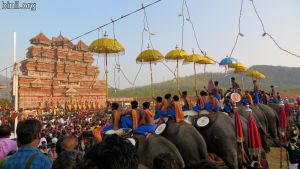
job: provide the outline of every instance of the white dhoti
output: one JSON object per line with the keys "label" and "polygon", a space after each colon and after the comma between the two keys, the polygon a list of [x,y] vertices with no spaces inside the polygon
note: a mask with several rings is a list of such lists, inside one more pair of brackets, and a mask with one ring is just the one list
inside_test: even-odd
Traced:
{"label": "white dhoti", "polygon": [[289,164],[289,169],[298,169],[298,163],[294,164]]}

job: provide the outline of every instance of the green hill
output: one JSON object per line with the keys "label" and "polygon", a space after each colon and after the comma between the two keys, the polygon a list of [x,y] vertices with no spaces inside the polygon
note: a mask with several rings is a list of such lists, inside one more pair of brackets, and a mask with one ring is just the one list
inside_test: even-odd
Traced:
{"label": "green hill", "polygon": [[[277,86],[277,90],[283,91],[287,91],[300,93],[300,68],[273,66],[260,65],[256,66],[253,66],[249,69],[255,69],[261,72],[267,76],[267,79],[260,80],[261,88],[264,90],[269,91],[269,86],[272,84]],[[243,75],[237,75],[229,72],[227,76],[223,73],[212,73],[208,72],[206,75],[206,79],[204,82],[203,73],[197,74],[197,90],[202,90],[204,85],[207,86],[207,80],[211,79],[218,80],[222,88],[229,88],[230,84],[230,77],[235,76],[238,82],[242,87],[242,76],[244,83],[244,88],[250,90],[252,89],[252,79]],[[150,84],[145,86],[141,86],[134,89],[130,88],[121,90],[110,89],[110,97],[149,97],[151,94]],[[163,82],[154,84],[154,95],[162,95],[166,93],[175,93],[177,89],[175,80],[170,80]],[[192,74],[191,76],[181,77],[180,80],[180,90],[186,90],[190,92],[194,92],[194,77]],[[0,98],[10,98],[10,92],[11,88],[9,84],[8,88],[0,90]],[[5,77],[0,75],[0,83],[10,84],[11,79]]]}
{"label": "green hill", "polygon": [[[300,68],[275,66],[257,65],[258,66],[253,66],[249,69],[255,69],[259,71],[267,76],[267,78],[260,80],[261,88],[269,92],[271,84],[277,87],[277,90],[281,91],[300,92]],[[203,89],[203,86],[207,86],[207,80],[211,79],[219,81],[221,88],[229,88],[230,84],[230,77],[235,76],[237,80],[241,87],[244,85],[244,90],[252,90],[252,79],[241,74],[234,74],[230,71],[226,77],[224,73],[212,73],[208,72],[206,75],[206,79],[204,82],[203,73],[197,74],[197,90]],[[151,94],[150,84],[145,86],[141,86],[134,89],[130,88],[119,90],[110,89],[110,95],[113,97],[149,97]],[[155,95],[162,95],[168,92],[172,93],[176,92],[176,84],[175,80],[170,80],[163,82],[154,84],[154,91]],[[180,77],[180,90],[186,90],[190,92],[194,92],[194,76]],[[242,78],[244,82],[242,84]]]}

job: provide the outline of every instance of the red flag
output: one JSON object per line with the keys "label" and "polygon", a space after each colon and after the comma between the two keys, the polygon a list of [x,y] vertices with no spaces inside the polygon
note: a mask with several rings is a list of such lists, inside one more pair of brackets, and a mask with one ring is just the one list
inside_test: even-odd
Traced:
{"label": "red flag", "polygon": [[285,112],[285,108],[283,107],[281,107],[279,113],[279,127],[280,135],[281,133],[283,137],[285,134],[285,133],[287,126],[287,117]]}
{"label": "red flag", "polygon": [[252,115],[250,114],[248,121],[248,143],[249,151],[251,155],[256,156],[258,157],[260,154],[262,146],[260,135],[258,131],[257,125],[256,124],[254,120]]}
{"label": "red flag", "polygon": [[242,122],[241,122],[239,114],[236,112],[234,112],[235,118],[235,130],[236,134],[237,142],[243,142],[244,138],[243,128],[242,126]]}
{"label": "red flag", "polygon": [[291,110],[290,106],[288,102],[286,102],[284,106],[286,116],[289,117],[291,114]]}

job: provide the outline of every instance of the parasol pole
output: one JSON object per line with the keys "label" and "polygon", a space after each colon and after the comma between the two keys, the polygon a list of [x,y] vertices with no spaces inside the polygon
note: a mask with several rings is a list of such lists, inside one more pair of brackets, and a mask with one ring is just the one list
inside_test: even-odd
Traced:
{"label": "parasol pole", "polygon": [[178,71],[179,66],[178,63],[179,65],[178,61],[179,63],[178,59],[178,55],[177,57],[177,67],[176,65],[177,69],[177,79],[176,77],[177,85],[177,91],[179,91],[179,69]]}
{"label": "parasol pole", "polygon": [[106,51],[105,56],[105,67],[106,71],[105,69],[106,79],[106,99],[108,99],[108,56],[106,55],[108,55]]}
{"label": "parasol pole", "polygon": [[153,93],[154,95],[153,90],[153,81],[152,68],[152,64],[150,60],[150,69],[151,83],[151,94],[153,98]]}
{"label": "parasol pole", "polygon": [[206,64],[204,64],[204,77],[203,78],[205,84],[206,76]]}
{"label": "parasol pole", "polygon": [[196,63],[194,61],[194,80],[195,92],[197,90],[196,83]]}
{"label": "parasol pole", "polygon": [[245,89],[244,86],[244,77],[242,75],[242,83],[243,91]]}

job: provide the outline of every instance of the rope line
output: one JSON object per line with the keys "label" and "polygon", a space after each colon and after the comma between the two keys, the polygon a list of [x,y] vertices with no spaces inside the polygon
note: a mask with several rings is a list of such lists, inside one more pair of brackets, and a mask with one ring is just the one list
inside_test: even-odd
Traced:
{"label": "rope line", "polygon": [[206,55],[206,52],[202,50],[199,44],[199,43],[196,33],[193,22],[192,22],[189,9],[188,5],[186,1],[187,0],[183,0],[186,7],[187,12],[188,16],[188,19],[192,27],[195,40],[196,40],[197,46],[200,51],[203,55]]}
{"label": "rope line", "polygon": [[262,19],[259,14],[257,9],[254,3],[254,0],[250,0],[251,2],[256,15],[258,18],[262,27],[264,34],[263,32],[262,36],[268,36],[274,43],[279,49],[287,53],[296,57],[300,58],[300,55],[292,52],[286,49],[285,49],[281,46],[279,44],[271,34],[266,32],[265,26]]}
{"label": "rope line", "polygon": [[182,12],[181,10],[182,14],[181,12],[182,16],[182,20],[181,35],[181,48],[183,51],[184,41],[184,27],[185,23],[184,8],[184,1],[186,0],[183,0],[182,3]]}
{"label": "rope line", "polygon": [[230,53],[229,57],[232,57],[232,55],[236,47],[240,36],[244,36],[241,34],[241,20],[243,8],[243,0],[241,0],[241,4],[240,9],[238,23],[238,33],[235,39],[235,41],[232,49]]}
{"label": "rope line", "polygon": [[99,29],[107,26],[113,23],[114,22],[116,22],[127,17],[140,11],[144,9],[145,8],[149,7],[163,0],[158,0],[156,1],[155,1],[145,6],[143,6],[140,8],[124,15],[122,15],[118,18],[117,19],[106,23],[102,25],[87,32],[75,37],[76,38],[74,38],[69,41],[73,41],[89,34]]}
{"label": "rope line", "polygon": [[148,19],[145,7],[144,10],[144,23],[146,23],[146,25],[148,32],[148,38],[151,48],[154,49],[154,48],[151,38],[151,31],[149,25]]}

